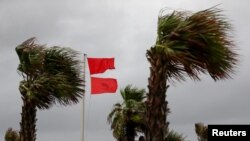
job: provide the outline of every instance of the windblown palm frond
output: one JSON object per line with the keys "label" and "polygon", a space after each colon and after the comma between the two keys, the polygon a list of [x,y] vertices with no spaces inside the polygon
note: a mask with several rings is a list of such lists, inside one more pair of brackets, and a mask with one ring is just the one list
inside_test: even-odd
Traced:
{"label": "windblown palm frond", "polygon": [[169,132],[168,133],[166,136],[165,140],[163,141],[185,141],[186,140],[184,136],[181,134],[173,130],[172,130]]}
{"label": "windblown palm frond", "polygon": [[156,43],[147,53],[149,60],[152,59],[152,54],[160,54],[165,56],[163,60],[158,61],[164,61],[165,65],[167,68],[167,75],[169,79],[185,80],[184,75],[185,73],[193,79],[199,79],[199,73],[204,73],[208,72],[214,80],[223,79],[230,77],[230,73],[233,72],[233,68],[237,62],[237,55],[234,49],[234,44],[232,40],[229,32],[231,28],[229,23],[224,16],[220,14],[221,11],[215,8],[211,8],[192,14],[185,12],[181,12],[175,11],[171,14],[167,15],[160,15],[158,19],[158,37]]}
{"label": "windblown palm frond", "polygon": [[20,89],[22,90],[29,91],[29,98],[35,103],[38,108],[43,109],[47,109],[53,104],[57,102],[63,105],[67,105],[73,103],[77,103],[83,92],[83,82],[80,76],[79,62],[77,59],[77,53],[69,48],[54,47],[48,48],[43,47],[45,46],[38,45],[34,43],[35,38],[31,38],[20,45],[15,49],[19,57],[20,63],[18,70],[25,74],[25,79],[30,81],[22,81],[20,84]]}
{"label": "windblown palm frond", "polygon": [[43,45],[39,45],[34,43],[35,39],[34,37],[27,40],[15,48],[16,52],[18,55],[20,63],[18,67],[18,71],[22,72],[21,73],[26,75],[27,76],[25,77],[30,76],[34,77],[40,74],[43,69],[42,70],[43,66],[42,63],[44,60],[44,47]]}
{"label": "windblown palm frond", "polygon": [[80,67],[79,63],[80,63],[77,59],[77,53],[72,50],[68,48],[53,47],[45,50],[44,71],[44,78],[49,78],[47,82],[43,82],[44,84],[45,89],[54,96],[56,101],[63,105],[67,105],[72,103],[78,103],[78,99],[82,96],[83,90],[83,81],[80,75]]}
{"label": "windblown palm frond", "polygon": [[120,103],[116,103],[113,107],[112,111],[109,113],[107,120],[109,124],[111,124],[113,120],[112,120],[114,115],[117,113],[119,113],[122,109],[122,105]]}
{"label": "windblown palm frond", "polygon": [[145,95],[145,89],[139,89],[135,87],[132,87],[132,85],[127,85],[124,89],[120,90],[120,92],[124,101],[126,102],[127,101],[132,100],[140,102],[145,98],[144,93]]}
{"label": "windblown palm frond", "polygon": [[120,104],[118,102],[115,106],[114,104],[114,108],[111,113],[110,113],[108,117],[108,121],[111,125],[111,129],[113,130],[113,136],[119,141],[125,136],[125,129],[124,131],[126,123],[124,122],[126,121],[125,118],[126,118],[124,112],[121,108],[122,108]]}

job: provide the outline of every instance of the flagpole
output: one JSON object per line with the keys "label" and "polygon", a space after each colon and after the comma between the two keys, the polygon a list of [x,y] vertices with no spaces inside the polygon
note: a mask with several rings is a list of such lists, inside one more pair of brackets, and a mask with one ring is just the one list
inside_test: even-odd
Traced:
{"label": "flagpole", "polygon": [[83,78],[84,88],[83,88],[84,90],[82,104],[82,118],[80,119],[82,119],[81,123],[82,121],[81,128],[81,134],[82,132],[81,137],[81,141],[84,141],[84,123],[85,117],[84,119],[85,115],[85,100],[86,94],[85,96],[86,92],[86,79],[85,81],[86,77],[86,62],[87,54],[84,54],[83,59],[84,57],[83,64]]}

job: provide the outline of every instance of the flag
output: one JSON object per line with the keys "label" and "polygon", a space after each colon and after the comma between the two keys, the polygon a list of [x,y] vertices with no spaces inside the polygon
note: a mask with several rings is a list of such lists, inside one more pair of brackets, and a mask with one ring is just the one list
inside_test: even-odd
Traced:
{"label": "flag", "polygon": [[115,69],[114,64],[114,58],[88,58],[88,61],[90,73],[91,74],[103,73],[104,72],[108,69]]}
{"label": "flag", "polygon": [[117,89],[117,80],[113,78],[103,78],[91,77],[91,94],[95,94],[108,93],[115,93]]}

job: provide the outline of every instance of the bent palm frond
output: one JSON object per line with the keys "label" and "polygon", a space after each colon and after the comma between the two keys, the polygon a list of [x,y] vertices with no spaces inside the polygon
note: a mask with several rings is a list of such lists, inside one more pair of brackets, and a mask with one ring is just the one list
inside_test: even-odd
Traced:
{"label": "bent palm frond", "polygon": [[232,72],[237,62],[237,53],[235,53],[234,43],[231,38],[232,37],[229,32],[231,30],[231,26],[224,16],[220,14],[221,11],[215,8],[212,8],[192,14],[185,12],[179,12],[175,11],[171,14],[167,15],[160,15],[158,21],[158,35],[156,45],[151,48],[147,53],[149,61],[154,58],[151,56],[157,54],[164,56],[162,60],[167,68],[167,73],[168,79],[185,80],[183,75],[186,74],[193,79],[199,80],[199,73],[209,73],[211,77],[215,80],[228,78]]}
{"label": "bent palm frond", "polygon": [[52,104],[59,103],[65,105],[77,103],[82,96],[83,92],[83,81],[80,75],[81,74],[80,67],[80,62],[77,58],[78,53],[69,48],[56,47],[46,48],[42,45],[35,44],[35,38],[31,38],[24,42],[20,45],[16,47],[16,51],[18,55],[20,62],[18,69],[23,75],[25,80],[20,83],[20,90],[29,92],[28,96],[39,109],[48,109]]}

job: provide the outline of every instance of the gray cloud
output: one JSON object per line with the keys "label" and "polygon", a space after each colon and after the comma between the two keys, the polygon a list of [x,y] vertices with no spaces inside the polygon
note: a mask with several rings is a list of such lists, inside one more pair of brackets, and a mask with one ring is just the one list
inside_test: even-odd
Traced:
{"label": "gray cloud", "polygon": [[[107,77],[114,77],[118,79],[120,89],[128,84],[133,84],[137,86],[146,88],[149,74],[149,65],[146,59],[145,54],[147,49],[154,44],[156,36],[156,28],[158,12],[161,8],[168,7],[175,9],[188,10],[195,11],[204,9],[222,3],[219,7],[225,10],[224,12],[234,26],[234,35],[236,40],[236,44],[239,48],[240,62],[236,73],[231,80],[215,82],[207,76],[203,76],[202,82],[195,82],[188,80],[187,82],[177,83],[169,88],[167,99],[172,112],[168,118],[170,122],[170,127],[187,136],[188,140],[195,140],[194,122],[215,123],[236,123],[249,124],[249,92],[248,81],[250,68],[249,55],[250,51],[248,38],[250,33],[248,26],[250,21],[246,18],[250,13],[247,6],[249,1],[238,2],[231,0],[212,0],[187,1],[183,0],[169,1],[159,1],[129,0],[125,1],[117,0],[102,1],[84,0],[67,1],[57,0],[51,1],[47,0],[39,1],[28,0],[16,1],[0,0],[0,72],[1,76],[0,83],[1,88],[0,97],[0,140],[4,140],[3,136],[7,127],[12,127],[18,130],[19,126],[21,107],[22,103],[18,89],[18,85],[21,78],[17,73],[16,69],[18,64],[18,59],[14,50],[15,46],[19,44],[28,38],[36,36],[39,44],[46,44],[50,46],[56,45],[70,47],[80,52],[85,53],[92,57],[109,57],[114,56],[116,60],[116,69],[113,71],[109,71],[101,75]],[[37,135],[39,141],[48,140],[46,141],[59,140],[63,141],[70,140],[80,140],[81,118],[82,105],[81,103],[68,107],[64,107],[57,105],[49,110],[38,112]],[[87,140],[114,140],[109,126],[105,120],[114,103],[122,101],[118,90],[116,94],[112,94],[93,96],[89,96],[89,77],[87,74],[87,91],[85,113],[85,136]]]}

